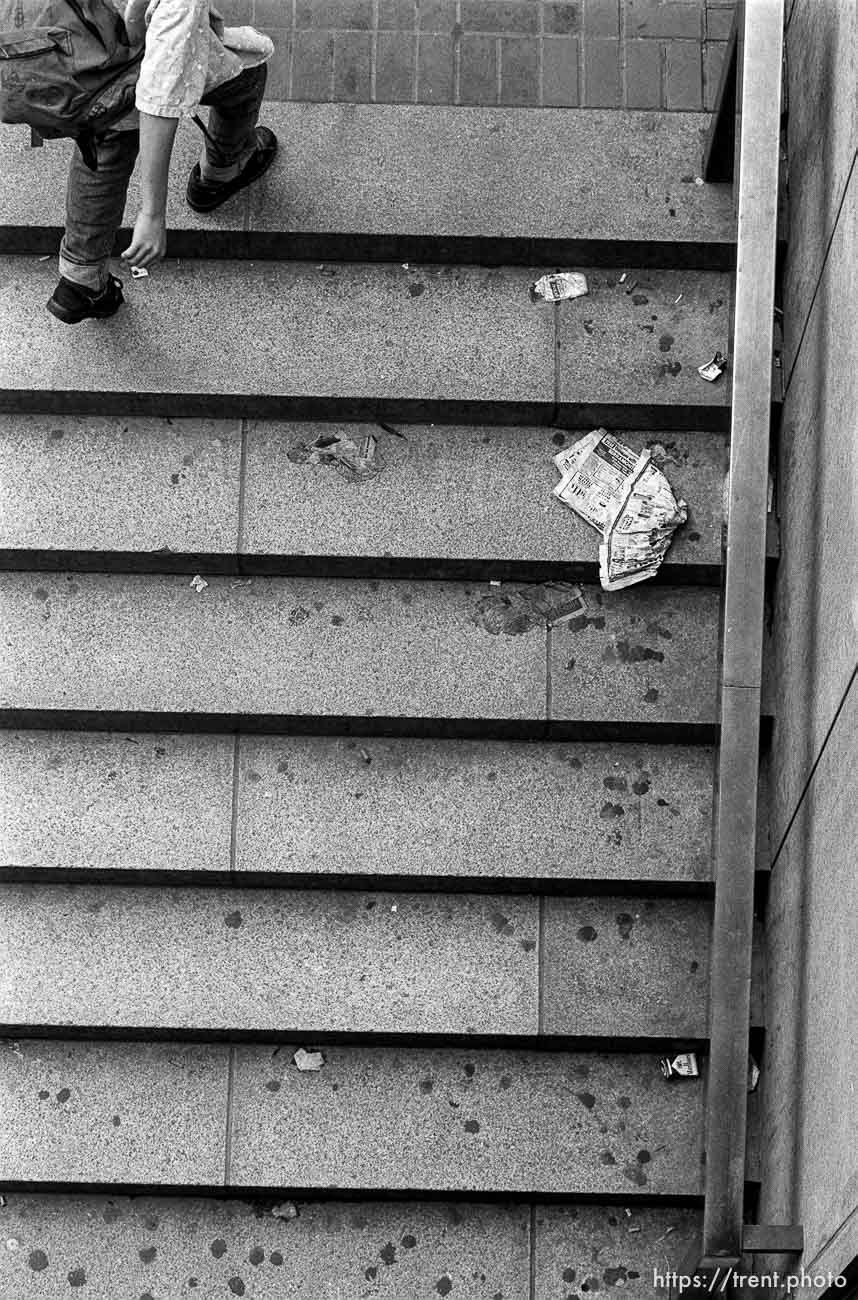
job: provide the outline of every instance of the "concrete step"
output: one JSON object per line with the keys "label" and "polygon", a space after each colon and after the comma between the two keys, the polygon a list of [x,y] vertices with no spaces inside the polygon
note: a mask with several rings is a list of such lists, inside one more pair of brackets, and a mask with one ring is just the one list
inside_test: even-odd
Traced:
{"label": "concrete step", "polygon": [[662,1079],[657,1055],[328,1046],[319,1072],[298,1071],[291,1059],[298,1041],[280,1047],[34,1040],[0,1045],[0,1071],[7,1098],[0,1120],[6,1184],[114,1184],[137,1187],[227,1187],[276,1191],[322,1189],[352,1191],[508,1193],[538,1196],[695,1197],[701,1192],[703,1078],[671,1084]]}
{"label": "concrete step", "polygon": [[[571,574],[597,581],[598,535],[551,495],[559,476],[551,458],[576,437],[550,429],[399,425],[400,437],[376,424],[338,425],[253,422],[244,430],[240,422],[33,415],[0,415],[0,561],[4,566],[196,572],[203,565],[244,572],[333,572],[353,576],[404,575],[535,578]],[[726,469],[726,436],[710,433],[648,435],[640,432],[623,436],[635,449],[663,447],[664,467],[675,490],[689,505],[689,521],[678,533],[658,577],[670,581],[720,581],[723,482]],[[331,465],[307,464],[304,450],[316,437],[339,431],[360,446],[368,434],[377,438],[378,477],[360,483],[343,477]]]}
{"label": "concrete step", "polygon": [[[279,134],[281,156],[264,181],[210,216],[197,217],[183,201],[187,172],[200,153],[201,134],[189,121],[179,130],[167,216],[173,255],[417,259],[525,261],[547,257],[613,257],[613,266],[647,255],[651,264],[730,268],[735,257],[735,226],[729,186],[698,186],[708,115],[583,110],[269,103],[261,116]],[[6,180],[0,200],[0,251],[53,252],[64,217],[65,174],[71,147],[63,141],[32,151],[26,128],[0,130],[0,168]],[[133,187],[126,221],[136,216],[139,195]]]}
{"label": "concrete step", "polygon": [[708,962],[711,910],[705,899],[549,898],[521,895],[205,889],[7,884],[0,896],[0,925],[6,938],[0,1023],[3,1033],[116,1030],[159,1035],[182,1030],[275,1035],[434,1035],[443,1041],[500,1036],[628,1039],[703,1039],[707,1032]]}
{"label": "concrete step", "polygon": [[404,419],[526,424],[556,421],[569,426],[724,430],[729,422],[730,378],[707,384],[696,367],[729,345],[730,277],[725,273],[631,269],[622,285],[618,271],[588,270],[591,296],[554,305],[530,302],[529,286],[540,269],[340,264],[319,267],[307,263],[173,262],[126,286],[128,302],[114,321],[65,326],[42,309],[55,283],[55,267],[32,258],[8,257],[0,261],[0,298],[3,304],[0,410],[110,415],[227,416],[288,419]]}
{"label": "concrete step", "polygon": [[706,588],[634,588],[609,595],[585,586],[586,612],[550,632],[542,620],[524,629],[519,618],[509,624],[502,589],[449,583],[261,578],[245,582],[212,577],[201,592],[186,577],[7,573],[0,576],[0,609],[5,627],[3,708],[6,725],[49,724],[57,716],[99,727],[109,715],[126,727],[129,714],[162,729],[224,729],[225,720],[257,718],[257,724],[285,730],[284,719],[302,720],[316,731],[338,719],[370,720],[378,731],[409,719],[526,724],[562,723],[712,725],[716,720],[719,593]]}
{"label": "concrete step", "polygon": [[[354,1300],[368,1294],[394,1300],[434,1295],[477,1300],[533,1296],[533,1300],[554,1300],[575,1285],[609,1290],[622,1282],[623,1297],[642,1300],[652,1294],[652,1267],[679,1271],[701,1225],[698,1209],[650,1206],[535,1205],[525,1203],[298,1201],[296,1218],[287,1221],[272,1213],[285,1198],[258,1201],[148,1196],[143,1197],[9,1193],[4,1213],[7,1237],[17,1243],[4,1262],[16,1300],[65,1294],[69,1274],[82,1275],[93,1296],[176,1296],[196,1293],[202,1297],[245,1295],[256,1300]],[[535,1290],[529,1290],[533,1260]]]}
{"label": "concrete step", "polygon": [[473,890],[531,881],[546,889],[580,881],[589,890],[599,887],[700,891],[710,879],[714,752],[707,747],[365,737],[142,735],[50,731],[0,732],[0,861],[11,878],[43,876],[183,879],[213,873],[227,882],[232,869],[244,883],[267,877],[286,883],[396,884],[419,889],[425,882],[463,882]]}

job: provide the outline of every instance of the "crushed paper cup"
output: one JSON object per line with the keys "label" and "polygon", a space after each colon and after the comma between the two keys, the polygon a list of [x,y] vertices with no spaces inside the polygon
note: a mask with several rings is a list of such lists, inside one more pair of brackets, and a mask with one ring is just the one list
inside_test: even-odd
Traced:
{"label": "crushed paper cup", "polygon": [[293,1056],[293,1062],[300,1072],[315,1072],[320,1070],[324,1067],[325,1061],[325,1055],[320,1051],[309,1051],[303,1048],[299,1048]]}
{"label": "crushed paper cup", "polygon": [[711,361],[698,367],[698,373],[702,378],[708,382],[715,382],[722,376],[726,369],[728,363],[727,358],[719,351],[716,352]]}
{"label": "crushed paper cup", "polygon": [[682,1078],[699,1078],[699,1068],[696,1053],[684,1053],[672,1058],[665,1057],[660,1059],[660,1068],[665,1079]]}
{"label": "crushed paper cup", "polygon": [[586,277],[582,273],[568,272],[558,272],[544,275],[531,285],[530,292],[531,301],[543,301],[554,302],[571,299],[589,294],[589,290]]}

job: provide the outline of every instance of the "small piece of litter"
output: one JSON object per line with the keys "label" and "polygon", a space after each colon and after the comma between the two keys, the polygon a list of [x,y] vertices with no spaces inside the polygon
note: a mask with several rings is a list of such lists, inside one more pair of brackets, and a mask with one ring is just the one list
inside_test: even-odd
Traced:
{"label": "small piece of litter", "polygon": [[324,1054],[320,1051],[309,1051],[303,1048],[299,1048],[295,1053],[293,1057],[293,1062],[300,1072],[314,1072],[322,1069],[325,1063],[325,1059]]}
{"label": "small piece of litter", "polygon": [[198,594],[208,587],[208,582],[199,575],[195,575],[189,584],[192,589],[194,589]]}
{"label": "small piece of litter", "polygon": [[252,585],[252,578],[247,578],[245,579],[236,580],[230,583],[231,588],[235,588],[246,587]]}
{"label": "small piece of litter", "polygon": [[0,1194],[0,1208],[5,1208],[6,1204],[7,1204],[6,1197]]}
{"label": "small piece of litter", "polygon": [[489,580],[489,585],[492,587],[499,587],[502,585],[500,580]]}
{"label": "small piece of litter", "polygon": [[753,1057],[749,1057],[747,1088],[748,1093],[754,1092],[758,1085],[760,1077],[760,1069]]}
{"label": "small piece of litter", "polygon": [[665,1231],[659,1238],[657,1238],[653,1244],[658,1244],[664,1240],[671,1234],[676,1231],[675,1225],[670,1225]]}
{"label": "small piece of litter", "polygon": [[674,305],[678,304],[682,299],[684,295],[681,292],[674,300]]}
{"label": "small piece of litter", "polygon": [[553,458],[562,477],[553,494],[603,535],[599,551],[601,586],[608,591],[618,590],[654,576],[666,554],[675,530],[688,519],[685,501],[675,497],[666,477],[653,461],[652,452],[647,448],[639,454],[602,429],[596,429]]}
{"label": "small piece of litter", "polygon": [[39,256],[38,261],[41,262],[45,262],[51,260],[52,255],[47,255]]}
{"label": "small piece of litter", "polygon": [[640,1233],[643,1229],[639,1226],[632,1226],[627,1229],[630,1234],[635,1233]]}
{"label": "small piece of litter", "polygon": [[272,1208],[271,1213],[273,1217],[289,1221],[298,1217],[298,1211],[294,1203],[286,1201]]}
{"label": "small piece of litter", "polygon": [[626,1217],[632,1217],[632,1212],[629,1207],[624,1207],[624,1213]]}
{"label": "small piece of litter", "polygon": [[552,627],[584,611],[586,604],[579,587],[568,582],[534,584],[516,589],[509,587],[503,592],[491,592],[480,599],[473,620],[492,635],[521,635],[537,626]]}
{"label": "small piece of litter", "polygon": [[705,183],[704,178],[700,176],[696,176],[694,180],[694,184],[699,187],[703,186]]}
{"label": "small piece of litter", "polygon": [[660,1059],[660,1068],[665,1079],[680,1078],[695,1078],[700,1076],[696,1053],[683,1053],[671,1059],[666,1057]]}
{"label": "small piece of litter", "polygon": [[398,911],[398,906],[397,904],[393,904],[390,909],[392,913],[397,913]]}
{"label": "small piece of litter", "polygon": [[728,363],[727,358],[719,351],[716,352],[711,361],[698,367],[698,372],[703,379],[709,382],[715,382],[720,378],[726,369]]}
{"label": "small piece of litter", "polygon": [[619,283],[622,284],[626,281],[627,275],[628,274],[624,272],[620,277],[619,279]]}
{"label": "small piece of litter", "polygon": [[142,267],[132,266],[131,269],[131,275],[133,279],[149,278],[149,273],[147,269]]}
{"label": "small piece of litter", "polygon": [[562,272],[544,275],[531,285],[530,292],[531,301],[542,301],[555,302],[579,297],[589,294],[587,279],[583,274],[571,272]]}
{"label": "small piece of litter", "polygon": [[633,281],[627,286],[625,291],[627,295],[632,294],[637,287],[638,283],[637,280]]}
{"label": "small piece of litter", "polygon": [[360,482],[375,476],[383,466],[376,456],[377,440],[373,434],[366,435],[361,441],[360,448],[351,437],[335,434],[323,434],[307,444],[300,444],[290,449],[287,455],[294,464],[331,464],[343,477],[353,482]]}
{"label": "small piece of litter", "polygon": [[369,753],[365,748],[361,747],[359,750],[359,755],[365,764],[369,765],[372,761],[371,755]]}
{"label": "small piece of litter", "polygon": [[410,264],[407,262],[402,264],[402,269],[406,271],[410,270]]}

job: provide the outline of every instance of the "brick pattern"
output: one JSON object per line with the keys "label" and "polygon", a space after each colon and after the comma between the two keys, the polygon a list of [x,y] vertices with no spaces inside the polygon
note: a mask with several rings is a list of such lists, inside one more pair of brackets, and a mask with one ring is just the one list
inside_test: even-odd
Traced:
{"label": "brick pattern", "polygon": [[227,0],[219,6],[229,23],[253,23],[273,38],[277,50],[269,70],[269,99],[354,102],[607,107],[696,111],[713,108],[735,0]]}

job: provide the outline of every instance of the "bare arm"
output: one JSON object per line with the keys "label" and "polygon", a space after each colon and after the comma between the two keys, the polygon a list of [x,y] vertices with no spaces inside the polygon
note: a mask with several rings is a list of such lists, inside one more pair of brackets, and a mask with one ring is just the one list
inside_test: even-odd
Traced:
{"label": "bare arm", "polygon": [[171,156],[178,123],[178,118],[155,116],[140,111],[140,126],[141,209],[135,222],[132,240],[122,256],[131,266],[145,268],[163,258],[166,248],[166,201]]}

